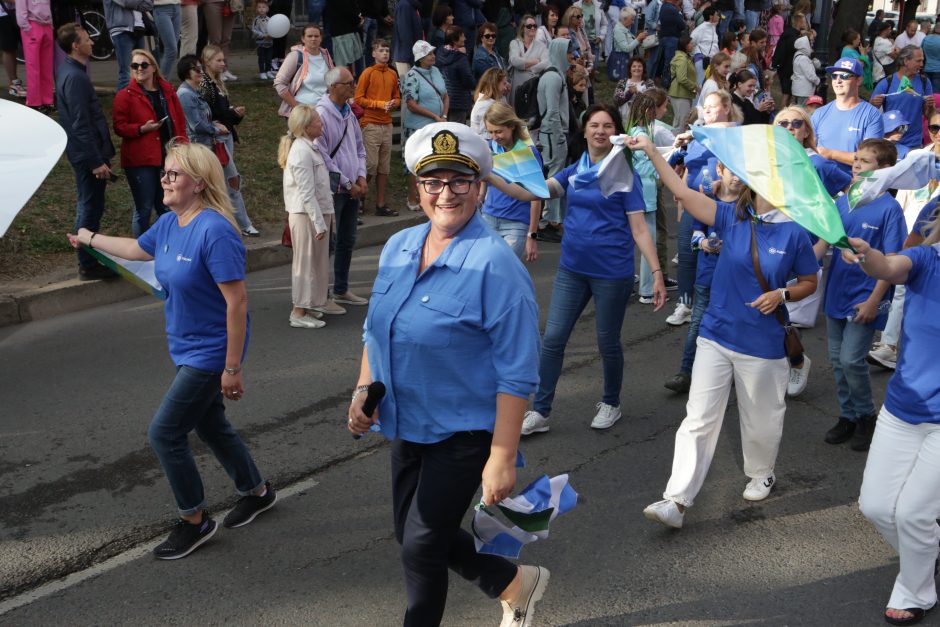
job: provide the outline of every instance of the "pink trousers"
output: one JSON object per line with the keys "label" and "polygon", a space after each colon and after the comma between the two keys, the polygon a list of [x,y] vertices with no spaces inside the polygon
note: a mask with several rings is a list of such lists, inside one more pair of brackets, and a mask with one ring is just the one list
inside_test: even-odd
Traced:
{"label": "pink trousers", "polygon": [[52,106],[54,102],[54,78],[53,65],[54,59],[53,26],[30,21],[30,31],[23,31],[21,35],[25,58],[27,89],[27,95],[26,102],[27,106],[40,106],[45,105]]}

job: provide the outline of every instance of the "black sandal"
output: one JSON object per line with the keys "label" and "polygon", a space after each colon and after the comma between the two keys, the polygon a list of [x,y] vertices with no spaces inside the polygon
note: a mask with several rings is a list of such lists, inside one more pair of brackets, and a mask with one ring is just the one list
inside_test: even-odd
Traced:
{"label": "black sandal", "polygon": [[391,210],[386,206],[380,207],[377,206],[375,212],[375,216],[386,217],[395,217],[399,215],[399,211]]}
{"label": "black sandal", "polygon": [[[910,617],[904,618],[894,618],[885,614],[884,618],[887,623],[894,625],[904,626],[911,625],[921,622],[933,607],[925,609],[924,608],[913,608],[904,608],[899,610],[912,614]],[[893,610],[898,608],[889,608]]]}

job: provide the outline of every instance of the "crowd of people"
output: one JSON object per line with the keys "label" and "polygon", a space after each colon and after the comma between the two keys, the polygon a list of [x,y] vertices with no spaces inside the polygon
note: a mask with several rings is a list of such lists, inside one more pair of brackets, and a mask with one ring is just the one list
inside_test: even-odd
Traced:
{"label": "crowd of people", "polygon": [[[940,423],[940,373],[930,355],[938,337],[931,315],[939,263],[936,181],[852,208],[846,192],[851,184],[925,146],[940,154],[940,118],[933,90],[940,75],[940,25],[926,35],[915,20],[894,36],[894,25],[875,16],[865,41],[855,29],[842,33],[839,58],[825,68],[816,58],[808,4],[673,0],[536,3],[400,0],[393,11],[363,0],[309,7],[316,18],[300,30],[297,44],[273,42],[264,29],[277,3],[200,2],[209,40],[197,51],[178,28],[152,52],[131,31],[112,30],[120,66],[110,126],[86,71],[92,41],[78,23],[60,26],[55,39],[67,57],[54,78],[55,107],[69,138],[67,154],[76,176],[78,207],[73,243],[84,280],[108,277],[87,247],[131,259],[155,259],[158,279],[168,288],[167,333],[178,374],[149,431],[176,497],[181,520],[156,555],[169,560],[187,555],[215,533],[191,454],[179,439],[195,428],[230,473],[242,500],[225,526],[245,525],[277,499],[224,415],[223,400],[242,396],[241,363],[249,339],[241,236],[257,236],[241,194],[234,149],[246,110],[230,100],[227,60],[233,9],[253,10],[260,79],[279,96],[285,128],[276,159],[283,171],[283,198],[293,251],[290,327],[317,330],[349,306],[367,306],[361,370],[348,413],[348,429],[358,435],[374,427],[391,440],[396,537],[401,544],[408,594],[405,624],[438,624],[443,616],[449,568],[503,601],[504,625],[528,625],[549,578],[548,569],[478,555],[460,523],[482,481],[484,501],[492,504],[511,493],[519,437],[548,431],[568,338],[592,299],[604,385],[590,427],[610,430],[623,416],[623,317],[632,298],[659,311],[673,293],[676,302],[667,324],[688,327],[679,370],[664,387],[689,396],[663,498],[643,510],[648,519],[680,529],[706,478],[734,383],[742,431],[746,501],[767,499],[779,479],[775,468],[788,398],[802,394],[814,359],[799,346],[797,327],[813,327],[823,310],[839,413],[821,439],[869,454],[860,504],[862,511],[900,554],[902,564],[884,619],[900,625],[916,623],[937,602],[932,567],[938,555],[937,430]],[[693,127],[724,128],[753,124],[778,124],[800,144],[837,208],[855,252],[832,250],[750,187],[690,132]],[[364,200],[373,185],[376,216],[398,215],[386,192],[393,163],[394,111],[399,110],[408,195],[400,208],[425,214],[429,222],[400,232],[386,244],[370,298],[349,290],[349,271]],[[110,128],[121,138],[120,163],[134,197],[133,240],[99,234],[105,185],[115,178]],[[546,177],[548,199],[491,173],[494,155],[531,150]],[[544,333],[525,264],[537,261],[542,243],[561,243]],[[599,169],[616,144],[624,145],[633,186],[610,192]],[[175,23],[179,2],[104,2],[111,16],[123,9]],[[27,105],[52,106],[40,65],[27,65]],[[871,389],[869,364],[896,370],[880,410]],[[42,0],[32,0],[14,14],[44,38]],[[676,198],[677,256],[669,260],[666,194]],[[389,388],[374,412],[365,403],[378,380]],[[615,81],[613,102],[599,102],[597,84]],[[467,373],[464,363],[485,354],[486,369]],[[198,285],[178,264],[200,262]],[[196,225],[202,248],[184,234]]]}

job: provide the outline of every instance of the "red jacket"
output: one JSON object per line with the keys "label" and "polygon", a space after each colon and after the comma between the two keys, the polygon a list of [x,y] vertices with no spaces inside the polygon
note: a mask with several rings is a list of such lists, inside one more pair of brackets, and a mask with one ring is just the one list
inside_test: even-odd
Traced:
{"label": "red jacket", "polygon": [[[120,152],[122,168],[144,166],[154,166],[159,167],[163,165],[160,135],[160,128],[142,135],[140,129],[148,120],[159,121],[149,99],[136,80],[132,80],[126,88],[118,92],[114,98],[112,116],[114,131],[123,138]],[[171,137],[178,137],[181,143],[188,143],[185,116],[175,90],[169,82],[159,79],[159,85],[164,97],[169,118],[165,124],[171,124]]]}

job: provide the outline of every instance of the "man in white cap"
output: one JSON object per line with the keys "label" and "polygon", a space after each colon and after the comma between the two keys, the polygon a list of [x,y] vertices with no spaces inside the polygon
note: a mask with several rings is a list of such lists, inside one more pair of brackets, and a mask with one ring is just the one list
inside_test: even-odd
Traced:
{"label": "man in white cap", "polygon": [[[430,222],[396,233],[382,251],[364,331],[365,342],[360,373],[348,412],[348,430],[360,435],[374,426],[391,441],[392,487],[396,538],[401,545],[407,595],[406,625],[437,625],[442,621],[448,588],[448,569],[475,583],[486,594],[503,602],[502,627],[531,625],[534,605],[542,596],[551,573],[543,567],[516,565],[497,555],[477,553],[473,536],[460,525],[482,481],[483,502],[490,505],[508,497],[514,487],[517,450],[526,402],[538,385],[539,317],[531,278],[513,251],[483,220],[475,208],[481,181],[493,169],[489,146],[467,126],[448,122],[431,124],[416,131],[405,144],[404,155],[408,170],[418,177],[419,202]],[[384,381],[388,392],[370,417],[362,409],[371,383]]]}

